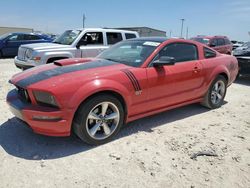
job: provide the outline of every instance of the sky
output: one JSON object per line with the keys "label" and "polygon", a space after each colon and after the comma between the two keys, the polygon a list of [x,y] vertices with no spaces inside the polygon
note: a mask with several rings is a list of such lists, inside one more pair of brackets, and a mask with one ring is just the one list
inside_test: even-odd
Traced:
{"label": "sky", "polygon": [[238,40],[249,41],[250,37],[248,33],[250,30],[250,0],[122,0],[38,0],[0,0],[0,26],[15,27],[26,27],[45,32],[60,34],[67,29],[74,29],[82,27],[82,22],[83,12],[86,16],[85,27],[130,27],[145,26],[166,31],[167,35],[180,36],[181,30],[181,23],[180,19],[185,18],[183,32],[185,37],[188,26],[189,37],[200,35],[226,35],[232,40]]}

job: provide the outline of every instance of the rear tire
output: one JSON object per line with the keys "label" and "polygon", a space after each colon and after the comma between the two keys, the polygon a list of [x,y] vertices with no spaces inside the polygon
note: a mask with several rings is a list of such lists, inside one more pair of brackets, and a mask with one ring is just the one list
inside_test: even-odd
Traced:
{"label": "rear tire", "polygon": [[219,75],[212,83],[207,92],[203,100],[202,105],[208,108],[213,109],[221,107],[222,103],[223,104],[227,89],[227,82],[225,78],[223,76]]}
{"label": "rear tire", "polygon": [[111,95],[105,94],[101,94],[103,95],[98,95],[91,98],[82,104],[77,111],[74,118],[73,123],[73,130],[76,135],[82,140],[87,143],[91,145],[98,145],[103,144],[111,140],[119,131],[124,122],[124,110],[122,105],[120,101],[116,98]]}

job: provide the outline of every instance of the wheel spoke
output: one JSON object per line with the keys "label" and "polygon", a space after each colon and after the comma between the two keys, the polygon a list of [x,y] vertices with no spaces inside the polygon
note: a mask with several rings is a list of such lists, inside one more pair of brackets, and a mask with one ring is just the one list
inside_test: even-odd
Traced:
{"label": "wheel spoke", "polygon": [[118,116],[119,115],[115,112],[110,114],[106,117],[104,118],[107,120],[116,119]]}
{"label": "wheel spoke", "polygon": [[96,114],[93,112],[89,114],[88,119],[100,120],[100,117]]}
{"label": "wheel spoke", "polygon": [[102,124],[104,132],[106,135],[109,135],[111,131],[109,125],[108,127],[107,123],[104,123]]}
{"label": "wheel spoke", "polygon": [[214,91],[218,91],[218,84],[219,86],[218,81],[214,86]]}
{"label": "wheel spoke", "polygon": [[224,90],[222,89],[224,88],[222,84],[218,87],[218,91]]}
{"label": "wheel spoke", "polygon": [[98,123],[94,125],[90,130],[90,134],[93,136],[94,136],[101,125],[102,124]]}
{"label": "wheel spoke", "polygon": [[103,102],[105,103],[102,103],[102,110],[101,115],[104,117],[107,111],[109,104],[107,102]]}
{"label": "wheel spoke", "polygon": [[211,99],[213,104],[217,103],[216,102],[216,94],[215,93],[213,94]]}
{"label": "wheel spoke", "polygon": [[216,92],[216,96],[217,96],[220,101],[222,98],[221,94],[217,93]]}

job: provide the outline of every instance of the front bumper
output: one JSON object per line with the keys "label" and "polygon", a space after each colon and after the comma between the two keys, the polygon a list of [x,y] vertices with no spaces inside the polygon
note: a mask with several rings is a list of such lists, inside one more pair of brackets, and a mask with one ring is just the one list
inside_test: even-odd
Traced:
{"label": "front bumper", "polygon": [[23,70],[25,70],[33,67],[36,66],[35,62],[30,60],[28,61],[19,60],[17,56],[14,58],[14,62],[17,68],[19,68]]}
{"label": "front bumper", "polygon": [[[67,110],[63,111],[63,110],[46,107],[36,106],[38,105],[33,105],[30,103],[24,102],[19,96],[16,90],[14,89],[8,93],[6,100],[9,106],[12,113],[18,118],[22,120],[27,123],[32,130],[36,133],[51,136],[69,136],[71,131],[71,124],[73,115],[71,110]],[[37,117],[57,117],[57,119],[37,119]]]}

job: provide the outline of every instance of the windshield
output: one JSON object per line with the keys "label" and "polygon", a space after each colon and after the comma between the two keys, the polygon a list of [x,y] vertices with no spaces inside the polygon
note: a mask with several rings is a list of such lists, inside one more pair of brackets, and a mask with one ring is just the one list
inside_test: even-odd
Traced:
{"label": "windshield", "polygon": [[134,41],[126,41],[120,42],[114,45],[99,55],[98,58],[105,59],[112,61],[117,62],[128,65],[129,66],[137,67],[141,66],[144,62],[150,55],[160,44],[161,43],[149,41],[136,41],[132,40]]}
{"label": "windshield", "polygon": [[193,40],[207,45],[209,44],[209,39],[205,38],[194,38],[190,39]]}
{"label": "windshield", "polygon": [[53,42],[55,43],[67,45],[71,45],[79,35],[81,32],[81,30],[68,30],[66,31],[56,39]]}
{"label": "windshield", "polygon": [[10,33],[5,33],[7,34],[4,34],[0,36],[0,40],[5,39],[8,35],[9,37]]}

